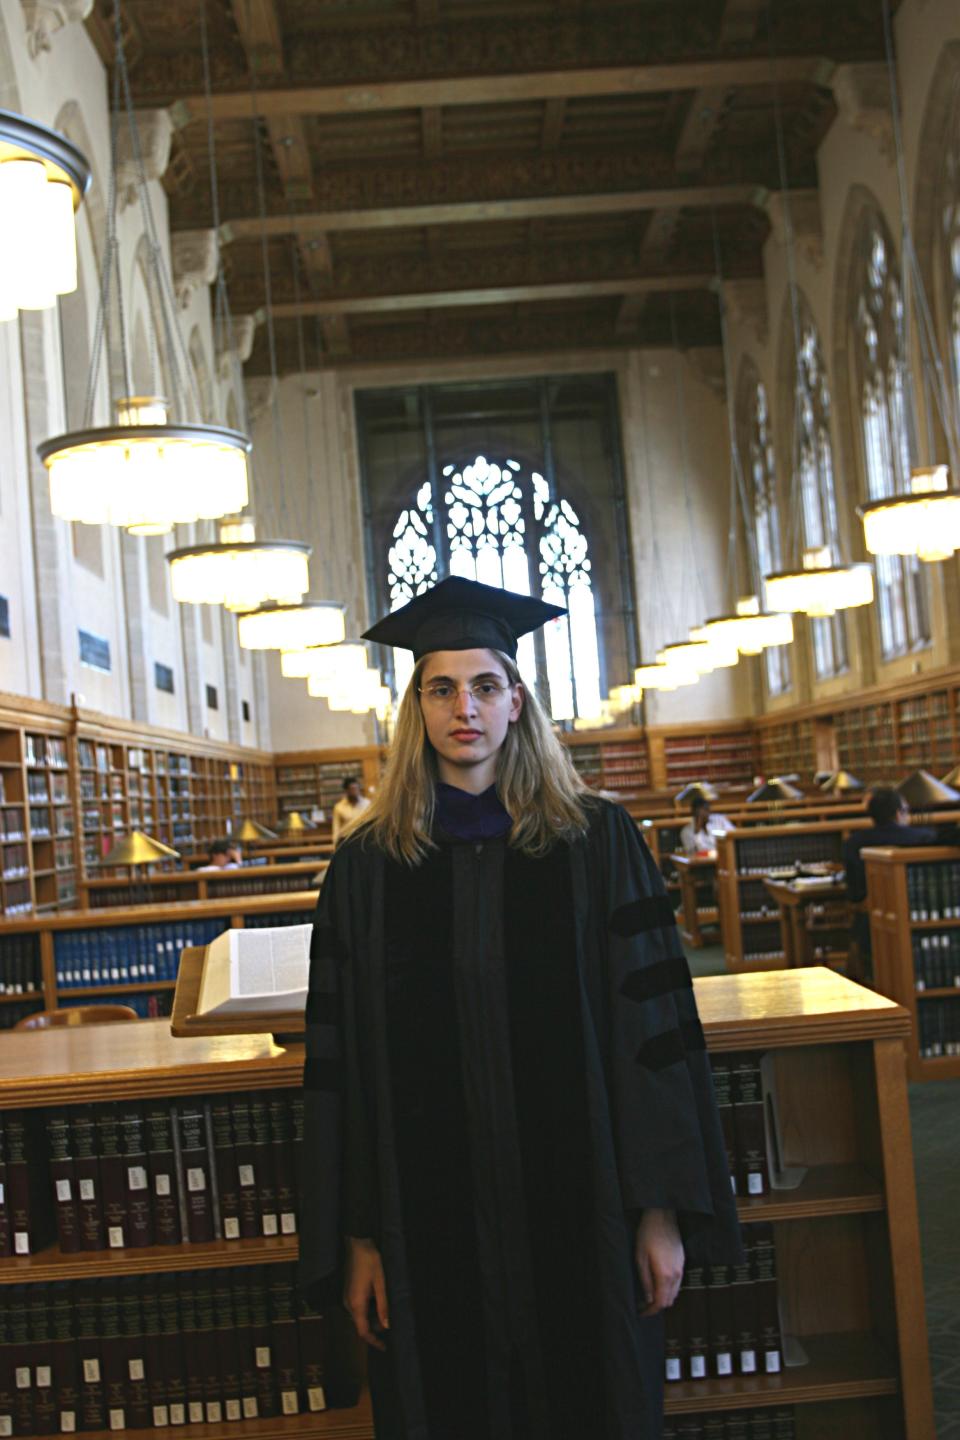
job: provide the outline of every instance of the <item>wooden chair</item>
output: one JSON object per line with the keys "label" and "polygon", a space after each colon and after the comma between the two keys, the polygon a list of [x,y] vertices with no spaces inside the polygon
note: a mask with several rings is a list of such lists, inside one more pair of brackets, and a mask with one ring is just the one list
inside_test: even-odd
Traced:
{"label": "wooden chair", "polygon": [[14,1026],[14,1030],[37,1030],[55,1027],[90,1025],[112,1022],[131,1021],[139,1018],[135,1010],[128,1006],[119,1004],[92,1005],[40,1011],[23,1018]]}

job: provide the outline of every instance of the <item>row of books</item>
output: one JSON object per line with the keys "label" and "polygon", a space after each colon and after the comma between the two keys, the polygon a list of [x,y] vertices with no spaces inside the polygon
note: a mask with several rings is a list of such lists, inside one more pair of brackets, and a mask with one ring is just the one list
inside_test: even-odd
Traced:
{"label": "row of books", "polygon": [[722,1128],[733,1194],[745,1197],[766,1195],[770,1188],[770,1175],[766,1144],[764,1092],[760,1056],[753,1051],[714,1055],[711,1061],[715,1094]]}
{"label": "row of books", "polygon": [[13,917],[18,915],[31,913],[34,908],[29,879],[8,880],[4,887],[3,905],[2,912],[6,917]]}
{"label": "row of books", "polygon": [[70,1106],[44,1112],[12,1111],[0,1115],[0,1255],[37,1253],[56,1235],[62,1253],[252,1238],[297,1233],[298,1179],[303,1127],[302,1092],[278,1090],[227,1095]]}
{"label": "row of books", "polygon": [[761,1224],[743,1227],[744,1259],[738,1266],[688,1266],[677,1302],[666,1314],[665,1378],[668,1383],[740,1376],[781,1374],[783,1362],[773,1225]]}
{"label": "row of books", "polygon": [[681,1415],[666,1415],[662,1440],[796,1440],[796,1426],[794,1408],[790,1406],[781,1406],[771,1409],[722,1411]]}
{"label": "row of books", "polygon": [[11,995],[21,994],[41,988],[41,966],[37,936],[29,934],[0,936],[0,994]]}
{"label": "row of books", "polygon": [[68,777],[63,774],[55,774],[50,776],[38,771],[28,772],[27,781],[27,791],[29,800],[46,801],[50,799],[59,802],[69,802]]}
{"label": "row of books", "polygon": [[839,858],[840,833],[802,833],[779,836],[761,836],[738,840],[736,844],[737,872],[743,875],[763,875],[775,869],[793,864],[798,865]]}
{"label": "row of books", "polygon": [[322,1411],[328,1407],[328,1321],[297,1292],[292,1266],[280,1265],[191,1273],[10,1287],[0,1314],[0,1434],[33,1435],[79,1431],[127,1431],[190,1424],[209,1424]]}
{"label": "row of books", "polygon": [[0,1007],[0,1030],[9,1030],[14,1028],[20,1021],[43,1007],[43,1000],[26,1001],[21,1004],[5,1004]]}
{"label": "row of books", "polygon": [[186,947],[206,945],[228,925],[224,919],[201,920],[186,918],[181,921],[162,924],[94,928],[57,932],[54,941],[56,982],[59,990],[74,988],[176,979],[181,951]]}
{"label": "row of books", "polygon": [[0,811],[0,838],[7,840],[21,840],[25,838],[24,817],[22,806],[18,803],[16,808],[10,806]]}
{"label": "row of books", "polygon": [[955,999],[947,997],[942,999],[928,999],[918,1006],[918,1043],[919,1053],[922,1058],[960,1057],[960,1006]]}
{"label": "row of books", "polygon": [[4,879],[13,879],[29,874],[30,868],[28,850],[26,844],[17,843],[4,845],[0,854],[0,863],[2,867],[0,874]]}
{"label": "row of books", "polygon": [[914,964],[915,985],[917,992],[937,988],[960,987],[960,928],[941,932],[914,934],[912,940]]}
{"label": "row of books", "polygon": [[912,864],[906,867],[908,910],[911,921],[932,921],[948,919],[960,919],[960,861]]}
{"label": "row of books", "polygon": [[67,742],[63,738],[26,734],[24,738],[24,754],[26,766],[44,766],[63,769],[67,767]]}

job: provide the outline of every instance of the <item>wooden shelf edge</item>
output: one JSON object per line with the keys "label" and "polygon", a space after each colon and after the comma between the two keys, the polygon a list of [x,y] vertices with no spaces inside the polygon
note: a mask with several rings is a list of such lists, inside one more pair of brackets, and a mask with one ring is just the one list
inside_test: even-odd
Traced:
{"label": "wooden shelf edge", "polygon": [[796,1190],[772,1190],[762,1197],[737,1197],[737,1211],[741,1223],[756,1223],[883,1211],[886,1202],[882,1182],[862,1165],[851,1164],[812,1166]]}
{"label": "wooden shelf edge", "polygon": [[881,1341],[870,1333],[851,1332],[799,1337],[809,1356],[809,1365],[784,1370],[778,1375],[685,1381],[667,1385],[665,1407],[667,1413],[686,1413],[711,1410],[739,1409],[898,1394],[897,1365]]}
{"label": "wooden shelf edge", "polygon": [[165,1246],[129,1247],[119,1250],[88,1251],[64,1254],[52,1246],[29,1256],[7,1257],[0,1266],[0,1284],[32,1283],[99,1278],[187,1270],[295,1262],[299,1253],[299,1238],[295,1236],[281,1236]]}
{"label": "wooden shelf edge", "polygon": [[157,980],[155,981],[111,984],[100,986],[91,986],[58,988],[57,992],[58,1000],[74,997],[89,998],[107,994],[113,995],[124,994],[146,993],[157,991],[173,990],[176,985],[176,980]]}

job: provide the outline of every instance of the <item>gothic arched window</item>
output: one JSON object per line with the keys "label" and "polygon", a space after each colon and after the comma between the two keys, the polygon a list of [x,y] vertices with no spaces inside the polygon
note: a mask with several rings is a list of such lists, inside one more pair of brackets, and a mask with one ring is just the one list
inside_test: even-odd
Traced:
{"label": "gothic arched window", "polygon": [[[909,491],[913,438],[904,352],[904,307],[898,272],[890,239],[879,216],[868,214],[863,218],[856,255],[855,349],[860,403],[867,497],[871,500]],[[876,571],[881,647],[884,659],[902,655],[930,640],[930,628],[926,584],[917,559],[892,556],[876,556]]]}
{"label": "gothic arched window", "polygon": [[[587,541],[576,512],[566,499],[551,495],[546,479],[536,471],[525,472],[515,459],[488,459],[481,455],[465,465],[446,464],[442,469],[439,506],[435,504],[431,481],[424,482],[396,522],[388,555],[388,598],[393,611],[449,573],[525,594],[538,594],[545,600],[567,607],[569,615],[546,625],[540,637],[523,636],[518,651],[518,665],[527,684],[536,685],[538,673],[547,675],[550,710],[555,720],[597,715],[600,701],[599,662],[595,603]],[[394,657],[397,688],[404,689],[413,666],[408,652],[396,651]]]}
{"label": "gothic arched window", "polygon": [[[752,373],[741,387],[738,420],[738,444],[747,482],[747,496],[753,525],[756,568],[754,583],[759,594],[763,576],[782,570],[782,548],[774,453],[766,387]],[[767,686],[770,695],[781,694],[789,688],[791,679],[789,658],[786,647],[775,647],[763,651]]]}
{"label": "gothic arched window", "polygon": [[[840,561],[840,537],[830,427],[830,391],[817,328],[805,304],[800,310],[800,347],[794,387],[794,454],[800,490],[805,548],[830,547],[834,565]],[[829,619],[813,619],[811,623],[816,676],[820,679],[830,678],[846,668],[848,662],[845,623],[841,612]]]}
{"label": "gothic arched window", "polygon": [[941,225],[941,277],[949,336],[951,363],[953,421],[960,431],[960,70],[953,79],[952,100],[944,140],[938,211]]}

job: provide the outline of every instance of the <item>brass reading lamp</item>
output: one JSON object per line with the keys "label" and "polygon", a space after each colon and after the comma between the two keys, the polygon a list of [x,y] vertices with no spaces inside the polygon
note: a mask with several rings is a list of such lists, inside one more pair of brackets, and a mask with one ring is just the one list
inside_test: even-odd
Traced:
{"label": "brass reading lamp", "polygon": [[960,763],[951,769],[946,775],[942,777],[942,783],[955,788],[960,786]]}
{"label": "brass reading lamp", "polygon": [[[180,860],[180,852],[135,828],[131,833],[115,842],[104,858],[102,865],[114,867],[129,867],[131,871],[131,886],[130,903],[135,904],[149,899],[149,888],[146,883],[149,866],[168,859]],[[138,888],[134,883],[138,878],[143,882]],[[142,871],[139,877],[135,874],[139,867]]]}
{"label": "brass reading lamp", "polygon": [[714,786],[708,782],[702,781],[696,781],[686,785],[674,796],[674,802],[677,807],[688,806],[695,800],[702,800],[711,804],[717,801],[718,793]]}
{"label": "brass reading lamp", "polygon": [[246,816],[242,821],[233,838],[237,839],[245,844],[251,844],[259,842],[277,840],[277,833],[253,819]]}
{"label": "brass reading lamp", "polygon": [[944,804],[960,801],[960,792],[949,784],[939,780],[926,770],[917,769],[896,786],[897,791],[912,810],[923,812]]}
{"label": "brass reading lamp", "polygon": [[287,813],[280,822],[278,828],[279,832],[289,835],[295,835],[307,832],[311,828],[299,811],[294,810]]}
{"label": "brass reading lamp", "polygon": [[864,782],[846,770],[841,769],[832,773],[824,780],[820,784],[819,788],[826,793],[840,794],[850,792],[857,792],[865,789]]}
{"label": "brass reading lamp", "polygon": [[748,796],[746,803],[770,802],[779,803],[802,799],[802,792],[782,777],[772,777],[761,785]]}

